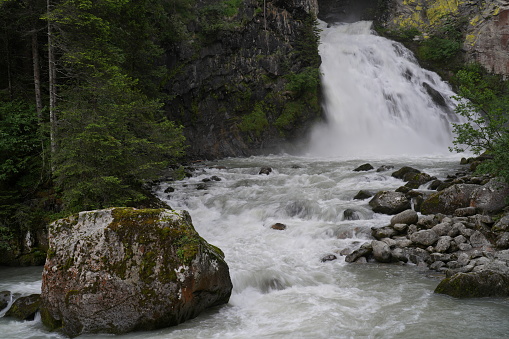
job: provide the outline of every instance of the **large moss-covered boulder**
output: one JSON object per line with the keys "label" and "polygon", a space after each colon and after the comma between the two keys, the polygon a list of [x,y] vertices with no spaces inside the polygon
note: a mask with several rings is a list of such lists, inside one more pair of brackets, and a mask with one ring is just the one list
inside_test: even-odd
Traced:
{"label": "large moss-covered boulder", "polygon": [[122,333],[138,330],[147,330],[175,325],[196,316],[206,308],[228,302],[232,287],[228,267],[220,250],[209,244],[198,235],[187,212],[162,209],[152,209],[138,210],[130,208],[113,208],[79,213],[69,218],[59,220],[50,225],[49,232],[50,247],[43,273],[41,301],[41,314],[43,323],[53,329],[57,329],[71,337],[86,333]]}
{"label": "large moss-covered boulder", "polygon": [[484,271],[469,273],[458,273],[449,278],[442,280],[435,290],[435,293],[445,294],[459,298],[495,297],[509,297],[509,276],[500,272],[489,270]]}
{"label": "large moss-covered boulder", "polygon": [[456,209],[470,206],[470,198],[472,194],[481,185],[469,184],[457,184],[429,196],[421,205],[421,213],[425,215],[430,214],[435,214],[440,213],[448,215],[452,215]]}

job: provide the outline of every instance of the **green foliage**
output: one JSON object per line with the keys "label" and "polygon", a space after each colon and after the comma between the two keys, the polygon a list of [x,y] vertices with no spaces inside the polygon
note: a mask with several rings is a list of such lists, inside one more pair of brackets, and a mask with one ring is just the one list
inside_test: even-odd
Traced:
{"label": "green foliage", "polygon": [[453,130],[456,136],[452,150],[461,152],[468,148],[476,154],[486,152],[494,157],[493,160],[485,161],[478,169],[484,172],[501,176],[509,183],[509,135],[509,94],[507,83],[489,74],[478,65],[472,65],[462,70],[458,71],[455,79],[460,97],[461,103],[456,107],[456,112],[463,117],[467,118],[468,122],[460,124],[453,124]]}
{"label": "green foliage", "polygon": [[257,102],[255,106],[251,113],[242,117],[242,121],[239,125],[240,130],[246,132],[253,132],[256,136],[260,136],[261,134],[269,125],[265,111],[266,108],[263,102]]}
{"label": "green foliage", "polygon": [[299,31],[298,37],[296,42],[297,60],[301,62],[305,65],[309,67],[313,67],[317,68],[321,65],[321,60],[318,51],[318,47],[320,36],[320,30],[318,27],[318,22],[316,18],[310,15],[308,15],[303,22],[301,27]]}
{"label": "green foliage", "polygon": [[459,41],[448,39],[447,38],[431,37],[423,42],[419,50],[419,54],[424,60],[437,61],[443,61],[448,60],[454,57],[461,49],[461,42]]}
{"label": "green foliage", "polygon": [[292,92],[292,96],[297,97],[311,93],[315,94],[318,87],[320,83],[320,73],[318,68],[310,67],[306,67],[299,73],[291,73],[287,76],[288,82],[286,86],[286,90]]}

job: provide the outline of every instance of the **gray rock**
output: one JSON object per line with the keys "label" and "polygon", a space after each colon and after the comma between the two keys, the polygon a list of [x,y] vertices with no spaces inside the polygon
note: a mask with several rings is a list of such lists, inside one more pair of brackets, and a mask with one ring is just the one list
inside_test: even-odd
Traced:
{"label": "gray rock", "polygon": [[402,193],[398,192],[384,191],[379,191],[369,202],[369,204],[372,208],[375,213],[380,213],[384,214],[393,215],[403,211],[411,208],[410,200]]}
{"label": "gray rock", "polygon": [[496,178],[492,179],[486,184],[472,192],[470,205],[475,207],[482,213],[496,213],[500,211],[507,205],[506,198],[509,194],[509,185]]}
{"label": "gray rock", "polygon": [[399,261],[405,263],[407,263],[409,259],[408,258],[406,252],[401,248],[394,248],[391,253],[392,260],[395,261]]}
{"label": "gray rock", "polygon": [[447,265],[442,261],[436,261],[432,263],[429,268],[432,270],[436,270],[437,271],[441,268]]}
{"label": "gray rock", "polygon": [[367,199],[373,196],[374,194],[372,192],[365,190],[360,190],[354,197],[353,199],[358,200],[362,200]]}
{"label": "gray rock", "polygon": [[346,209],[343,213],[343,220],[360,220],[361,218],[360,213],[352,209]]}
{"label": "gray rock", "polygon": [[371,243],[364,243],[361,247],[345,257],[345,262],[357,262],[361,257],[365,257],[370,255],[371,253],[372,255],[373,249]]}
{"label": "gray rock", "polygon": [[371,233],[374,238],[380,240],[384,238],[390,238],[396,234],[396,231],[390,226],[385,226],[383,227],[377,228],[373,227]]}
{"label": "gray rock", "polygon": [[472,249],[472,245],[471,245],[468,243],[461,243],[456,245],[458,246],[459,250],[464,251],[468,251]]}
{"label": "gray rock", "polygon": [[467,240],[463,235],[459,235],[455,237],[454,236],[454,240],[458,245],[466,242]]}
{"label": "gray rock", "polygon": [[437,235],[442,236],[448,235],[451,230],[452,230],[452,225],[448,223],[443,223],[443,222],[441,223],[436,225],[432,227],[432,229]]}
{"label": "gray rock", "polygon": [[385,242],[381,241],[374,240],[372,242],[373,256],[375,260],[379,262],[386,263],[391,262],[391,258],[392,258],[390,247]]}
{"label": "gray rock", "polygon": [[390,165],[384,165],[380,166],[377,170],[377,172],[382,172],[390,170],[394,168],[394,166]]}
{"label": "gray rock", "polygon": [[396,241],[396,246],[400,248],[404,248],[412,246],[413,242],[411,240],[407,239],[399,239],[397,240]]}
{"label": "gray rock", "polygon": [[409,261],[417,265],[425,264],[432,261],[429,253],[425,250],[420,248],[407,248]]}
{"label": "gray rock", "polygon": [[459,208],[454,211],[454,215],[460,217],[471,216],[476,214],[477,213],[477,209],[474,207],[472,207],[468,206],[470,207]]}
{"label": "gray rock", "polygon": [[503,232],[509,230],[509,215],[505,215],[493,226],[492,230],[496,232]]}
{"label": "gray rock", "polygon": [[207,308],[228,303],[232,288],[228,267],[221,251],[208,243],[198,235],[187,212],[162,209],[109,208],[111,209],[84,212],[55,222],[49,226],[50,247],[43,273],[41,301],[41,317],[44,324],[52,329],[59,328],[65,335],[73,337],[86,333],[124,333],[136,330],[147,330],[175,325],[196,316]]}
{"label": "gray rock", "polygon": [[482,233],[478,231],[474,231],[474,232],[470,237],[470,243],[474,248],[476,247],[480,247],[488,245],[490,245],[490,243]]}
{"label": "gray rock", "polygon": [[497,236],[496,243],[496,247],[500,249],[505,249],[509,248],[509,232],[502,232]]}
{"label": "gray rock", "polygon": [[406,166],[392,173],[392,176],[399,179],[403,179],[408,173],[421,173],[421,171],[417,169],[407,166]]}
{"label": "gray rock", "polygon": [[450,278],[447,278],[441,281],[435,290],[435,293],[446,294],[454,297],[461,298],[499,297],[505,297],[509,296],[509,276],[495,271],[485,270],[480,272],[462,273],[458,273]]}
{"label": "gray rock", "polygon": [[260,176],[261,174],[268,175],[272,172],[272,168],[270,167],[262,167],[259,172]]}
{"label": "gray rock", "polygon": [[464,266],[468,265],[470,261],[470,256],[466,253],[461,253],[458,257],[458,259],[457,260],[459,265]]}
{"label": "gray rock", "polygon": [[405,232],[405,231],[408,227],[408,225],[403,223],[398,223],[393,225],[393,229],[398,232],[401,233]]}
{"label": "gray rock", "polygon": [[394,215],[391,219],[390,223],[393,227],[396,224],[404,224],[408,225],[417,223],[418,221],[418,213],[410,209],[409,209]]}
{"label": "gray rock", "polygon": [[447,251],[451,246],[451,242],[452,238],[449,236],[441,236],[438,240],[435,246],[435,250],[438,252],[442,253]]}
{"label": "gray rock", "polygon": [[410,235],[409,239],[413,242],[419,245],[429,246],[433,245],[437,242],[439,237],[435,231],[431,230],[422,230],[414,233]]}

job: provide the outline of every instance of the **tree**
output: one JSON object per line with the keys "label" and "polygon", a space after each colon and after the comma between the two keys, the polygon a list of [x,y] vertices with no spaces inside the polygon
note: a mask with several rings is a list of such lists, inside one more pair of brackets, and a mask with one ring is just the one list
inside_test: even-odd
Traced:
{"label": "tree", "polygon": [[480,171],[500,176],[509,182],[509,93],[508,83],[499,77],[488,74],[480,65],[471,65],[457,72],[456,81],[459,85],[458,90],[460,103],[456,106],[456,112],[467,119],[467,123],[453,124],[453,130],[457,137],[453,140],[454,147],[450,149],[461,153],[469,147],[476,155],[485,152],[494,158],[485,162],[479,167]]}

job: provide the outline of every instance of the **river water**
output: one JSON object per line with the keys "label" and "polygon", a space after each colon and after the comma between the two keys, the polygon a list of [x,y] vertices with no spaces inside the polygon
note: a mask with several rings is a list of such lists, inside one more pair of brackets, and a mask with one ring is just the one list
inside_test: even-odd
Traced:
{"label": "river water", "polygon": [[[225,159],[197,164],[194,176],[183,181],[162,183],[156,193],[174,208],[188,210],[200,235],[224,251],[234,286],[230,302],[226,305],[209,310],[198,317],[176,327],[114,337],[123,338],[373,338],[498,338],[509,336],[509,301],[505,299],[488,299],[460,300],[432,293],[441,278],[424,269],[413,265],[381,264],[346,264],[340,251],[356,248],[369,239],[370,228],[388,224],[390,216],[374,214],[368,206],[368,200],[353,200],[360,188],[373,191],[398,188],[403,182],[390,176],[392,171],[353,172],[354,168],[369,161],[374,167],[390,165],[397,169],[407,164],[442,179],[461,169],[458,155],[447,153],[447,147],[451,139],[447,121],[451,119],[449,88],[433,74],[420,69],[409,52],[391,41],[372,35],[366,22],[323,29],[321,50],[323,79],[329,124],[317,127],[306,150],[300,156],[284,154],[259,157]],[[40,268],[0,269],[0,291],[9,290],[24,295],[40,292]],[[23,323],[0,317],[0,338],[59,338],[58,334],[46,332],[38,319]],[[431,86],[445,94],[447,107],[442,107],[432,100],[423,86],[423,78]],[[358,220],[345,220],[343,214],[346,209],[354,210]],[[274,169],[270,175],[257,174],[264,165]],[[270,226],[278,222],[287,225],[286,230],[274,230]],[[113,338],[108,335],[85,335],[80,338]],[[321,261],[327,255],[335,255],[337,260]],[[337,76],[350,83],[342,88]],[[398,70],[387,76],[386,66]],[[220,179],[203,182],[214,176]],[[164,193],[169,186],[174,192]],[[197,188],[204,183],[207,189]],[[359,59],[369,60],[360,64]]]}

